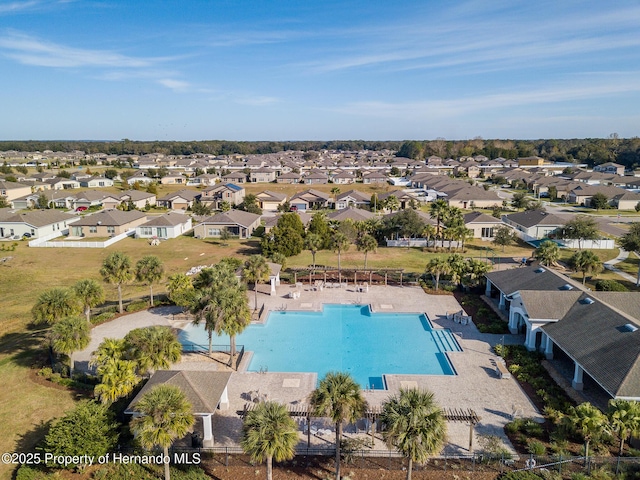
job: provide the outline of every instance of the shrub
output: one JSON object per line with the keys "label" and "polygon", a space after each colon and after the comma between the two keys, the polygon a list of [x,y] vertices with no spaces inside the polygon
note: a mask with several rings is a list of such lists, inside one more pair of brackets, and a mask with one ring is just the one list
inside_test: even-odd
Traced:
{"label": "shrub", "polygon": [[48,367],[42,367],[37,373],[38,376],[41,376],[47,379],[50,379],[53,373],[52,368]]}
{"label": "shrub", "polygon": [[149,304],[145,301],[136,301],[138,302],[133,302],[129,304],[126,308],[126,311],[131,313],[132,312],[136,312],[144,310],[148,308]]}
{"label": "shrub", "polygon": [[102,313],[91,318],[91,323],[95,325],[102,323],[111,319],[115,317],[116,313],[116,312],[107,311]]}
{"label": "shrub", "polygon": [[625,292],[629,291],[623,284],[615,280],[598,280],[595,285],[596,291],[612,291]]}
{"label": "shrub", "polygon": [[46,473],[39,469],[26,465],[21,465],[16,472],[15,480],[46,480],[53,479],[58,477],[51,474]]}
{"label": "shrub", "polygon": [[546,454],[546,448],[544,444],[538,440],[533,439],[529,439],[527,443],[527,448],[528,452],[534,455],[541,456]]}

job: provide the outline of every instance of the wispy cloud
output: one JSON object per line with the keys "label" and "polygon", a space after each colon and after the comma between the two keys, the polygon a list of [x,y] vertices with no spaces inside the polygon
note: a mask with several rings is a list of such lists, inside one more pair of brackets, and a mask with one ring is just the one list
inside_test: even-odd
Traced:
{"label": "wispy cloud", "polygon": [[234,102],[239,104],[253,106],[269,106],[279,102],[280,101],[277,97],[263,96],[241,96],[232,97]]}
{"label": "wispy cloud", "polygon": [[616,76],[607,82],[589,82],[558,85],[524,91],[499,93],[489,93],[468,98],[460,98],[448,100],[420,100],[392,103],[394,102],[373,101],[353,102],[335,109],[335,111],[345,114],[394,118],[457,117],[461,115],[512,107],[522,107],[530,105],[549,104],[589,99],[597,99],[627,93],[640,92],[640,85],[636,80],[638,73],[630,75],[625,75],[621,78]]}
{"label": "wispy cloud", "polygon": [[15,33],[0,37],[0,49],[5,56],[26,65],[49,67],[106,67],[129,68],[144,68],[149,67],[168,59],[158,58],[137,58],[106,50],[96,50],[75,48],[41,40],[28,35]]}
{"label": "wispy cloud", "polygon": [[37,0],[33,0],[29,1],[20,1],[8,2],[0,5],[0,14],[15,13],[28,10],[41,5],[41,2]]}
{"label": "wispy cloud", "polygon": [[185,92],[190,90],[191,86],[188,82],[174,79],[163,78],[165,79],[159,79],[155,81],[159,84],[176,92]]}

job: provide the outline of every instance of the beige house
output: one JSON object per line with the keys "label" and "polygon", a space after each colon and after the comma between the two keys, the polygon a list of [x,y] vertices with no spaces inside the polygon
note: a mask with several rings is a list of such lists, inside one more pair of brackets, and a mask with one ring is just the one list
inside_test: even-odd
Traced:
{"label": "beige house", "polygon": [[11,202],[13,200],[25,196],[29,195],[31,192],[31,187],[28,185],[24,185],[19,183],[13,182],[9,182],[4,180],[0,180],[0,196],[6,197],[7,201]]}
{"label": "beige house", "polygon": [[144,213],[137,211],[122,211],[114,209],[103,210],[94,214],[85,216],[71,226],[71,236],[78,237],[110,237],[118,235],[134,229],[147,221],[147,217]]}
{"label": "beige house", "polygon": [[265,211],[277,211],[278,207],[286,202],[288,196],[285,194],[275,192],[266,190],[255,195],[261,209]]}
{"label": "beige house", "polygon": [[146,207],[147,203],[151,206],[155,206],[157,198],[155,194],[148,193],[140,190],[128,190],[119,193],[106,196],[102,202],[103,208],[108,209],[115,209],[124,202],[125,203],[131,202],[136,209],[142,209]]}
{"label": "beige house", "polygon": [[250,181],[252,183],[268,183],[276,181],[276,171],[272,169],[263,167],[251,171],[249,175]]}
{"label": "beige house", "polygon": [[494,233],[495,229],[504,224],[501,220],[481,212],[472,212],[464,215],[464,219],[465,227],[473,232],[473,238],[480,238],[484,240],[489,240],[494,238]]}

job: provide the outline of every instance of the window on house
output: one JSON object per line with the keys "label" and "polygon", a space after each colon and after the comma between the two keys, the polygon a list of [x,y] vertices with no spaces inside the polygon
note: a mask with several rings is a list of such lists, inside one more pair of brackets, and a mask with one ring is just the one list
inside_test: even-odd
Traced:
{"label": "window on house", "polygon": [[481,235],[484,238],[490,238],[494,236],[493,231],[493,227],[484,227],[486,228],[482,228]]}
{"label": "window on house", "polygon": [[114,234],[115,232],[115,227],[113,226],[107,226],[107,233],[110,234]]}
{"label": "window on house", "polygon": [[208,231],[208,236],[215,237],[220,236],[221,232],[221,229],[219,228],[209,228]]}
{"label": "window on house", "polygon": [[141,227],[141,234],[143,235],[147,235],[149,236],[153,234],[152,229],[151,227]]}
{"label": "window on house", "polygon": [[89,229],[89,233],[97,233],[97,226],[90,226]]}

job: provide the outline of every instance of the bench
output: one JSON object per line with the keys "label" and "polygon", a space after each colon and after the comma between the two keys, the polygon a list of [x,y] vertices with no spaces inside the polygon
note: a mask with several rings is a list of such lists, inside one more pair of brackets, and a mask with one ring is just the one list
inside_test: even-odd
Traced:
{"label": "bench", "polygon": [[501,361],[497,361],[496,364],[496,372],[500,379],[506,379],[511,378],[511,374],[507,368],[505,364],[504,365]]}

